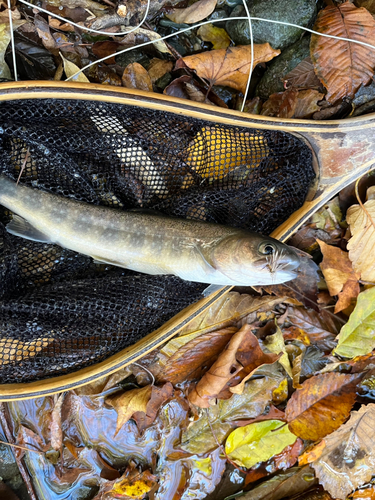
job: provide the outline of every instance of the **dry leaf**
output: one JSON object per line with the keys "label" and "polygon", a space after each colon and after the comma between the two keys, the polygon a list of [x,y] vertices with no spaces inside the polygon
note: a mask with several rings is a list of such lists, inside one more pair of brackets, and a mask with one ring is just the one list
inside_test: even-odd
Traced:
{"label": "dry leaf", "polygon": [[217,397],[228,381],[236,375],[243,367],[236,360],[236,353],[244,338],[247,332],[251,331],[249,325],[244,325],[232,338],[223,352],[209,370],[198,383],[194,389],[189,393],[188,398],[191,403],[202,408],[209,408],[211,400]]}
{"label": "dry leaf", "polygon": [[318,89],[320,86],[320,82],[315,73],[313,64],[310,57],[308,57],[303,60],[291,71],[284,77],[284,82],[287,88],[291,87],[295,88],[314,89]]}
{"label": "dry leaf", "polygon": [[321,484],[335,499],[345,500],[350,493],[371,479],[375,466],[375,430],[374,426],[375,416],[375,404],[362,405],[360,410],[352,413],[351,418],[335,432],[325,438],[325,446],[320,457],[312,465]]}
{"label": "dry leaf", "polygon": [[370,199],[364,203],[362,208],[360,205],[354,205],[349,208],[347,212],[347,221],[349,225],[352,236],[348,243],[349,257],[353,264],[354,270],[360,274],[362,280],[366,281],[375,282],[375,269],[373,252],[375,247],[375,200]]}
{"label": "dry leaf", "polygon": [[[122,43],[124,45],[134,46],[139,44],[138,38],[142,36],[142,41],[153,41],[153,45],[159,52],[164,53],[171,54],[171,52],[162,38],[159,34],[153,31],[142,28],[135,29],[133,28],[126,28],[125,31],[126,36],[123,38]],[[131,33],[126,34],[127,30],[131,30]]]}
{"label": "dry leaf", "polygon": [[135,62],[128,65],[125,69],[122,76],[122,83],[124,87],[132,89],[136,89],[153,92],[153,88],[151,79],[146,69],[138,63]]}
{"label": "dry leaf", "polygon": [[348,253],[337,247],[330,246],[318,239],[317,240],[323,255],[323,260],[320,265],[331,296],[338,295],[339,299],[335,306],[334,312],[337,313],[351,305],[352,299],[354,299],[360,294],[360,287],[358,281],[360,277],[359,273],[355,273],[351,264]]}
{"label": "dry leaf", "polygon": [[181,24],[185,23],[188,24],[192,24],[200,21],[204,19],[210,15],[214,10],[216,6],[217,0],[199,0],[186,8],[182,9],[176,8],[170,13],[165,16],[176,23]]}
{"label": "dry leaf", "polygon": [[153,423],[161,406],[169,401],[173,395],[173,387],[171,383],[167,382],[164,386],[160,387],[152,386],[151,395],[146,407],[146,411],[136,411],[132,416],[133,420],[136,422],[138,429],[141,433],[148,427]]}
{"label": "dry leaf", "polygon": [[283,367],[290,378],[293,378],[292,370],[290,364],[284,341],[283,335],[281,330],[276,321],[275,320],[276,328],[276,332],[272,335],[267,336],[264,342],[265,345],[272,353],[279,354],[281,353],[281,357],[278,361]]}
{"label": "dry leaf", "polygon": [[204,41],[211,42],[214,50],[223,49],[227,49],[231,42],[231,40],[225,29],[216,26],[210,23],[202,26],[198,29],[197,35]]}
{"label": "dry leaf", "polygon": [[[211,85],[226,85],[244,93],[246,88],[250,68],[251,56],[251,49],[249,44],[244,46],[231,47],[226,50],[222,49],[205,52],[185,57],[177,61],[176,68],[180,68],[185,64],[190,68],[195,70],[200,77],[208,80]],[[254,44],[254,67],[261,62],[265,62],[269,61],[281,53],[279,50],[275,50],[267,43],[263,44]]]}
{"label": "dry leaf", "polygon": [[119,395],[112,396],[106,399],[106,403],[114,407],[118,414],[117,423],[115,434],[116,435],[124,424],[131,418],[134,413],[140,411],[146,413],[148,403],[150,399],[153,386],[149,385],[142,388],[131,390]]}
{"label": "dry leaf", "polygon": [[358,375],[348,375],[336,373],[328,373],[310,378],[303,383],[300,389],[297,389],[288,402],[285,412],[289,427],[292,432],[303,439],[316,441],[337,429],[347,418],[356,398],[356,381],[358,381]]}
{"label": "dry leaf", "polygon": [[[64,66],[64,71],[67,77],[68,78],[69,78],[76,74],[80,69],[77,65],[67,59],[60,53],[60,57],[62,58]],[[90,82],[86,76],[82,73],[82,72],[70,79],[73,81],[86,83],[90,83]]]}
{"label": "dry leaf", "polygon": [[[317,75],[328,92],[326,96],[327,101],[333,103],[345,97],[353,98],[360,85],[367,85],[371,80],[374,73],[375,61],[375,51],[368,47],[351,42],[332,38],[328,38],[313,34],[310,47],[312,60]],[[331,35],[349,38],[370,44],[375,45],[375,20],[365,8],[356,8],[350,1],[337,6],[329,6],[319,12],[314,28],[316,31]]]}

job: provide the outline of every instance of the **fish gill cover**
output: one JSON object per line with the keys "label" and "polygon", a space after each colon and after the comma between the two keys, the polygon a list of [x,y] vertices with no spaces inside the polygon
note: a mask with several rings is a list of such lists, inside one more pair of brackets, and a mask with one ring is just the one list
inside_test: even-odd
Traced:
{"label": "fish gill cover", "polygon": [[[122,209],[153,209],[168,215],[230,225],[269,234],[303,204],[314,175],[311,150],[301,140],[288,133],[227,126],[165,112],[124,105],[72,100],[41,99],[5,102],[0,105],[0,171],[17,180],[22,168],[20,183],[90,203]],[[0,206],[0,383],[26,382],[71,372],[103,360],[137,341],[160,326],[186,306],[198,300],[206,285],[187,282],[172,276],[150,276],[110,266],[97,265],[90,258],[54,245],[32,242],[8,234],[4,228],[12,215]]]}

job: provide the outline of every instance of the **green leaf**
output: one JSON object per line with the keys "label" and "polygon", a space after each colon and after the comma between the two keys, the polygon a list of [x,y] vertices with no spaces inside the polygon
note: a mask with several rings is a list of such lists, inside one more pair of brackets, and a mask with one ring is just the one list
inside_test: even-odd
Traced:
{"label": "green leaf", "polygon": [[227,455],[239,465],[249,468],[260,462],[265,462],[275,455],[281,453],[284,448],[295,443],[297,436],[291,433],[286,425],[282,421],[276,420],[269,420],[267,421],[257,422],[234,430],[229,436],[226,442],[225,449]]}
{"label": "green leaf", "polygon": [[375,346],[375,287],[359,293],[356,306],[351,315],[346,325],[342,328],[338,337],[339,341],[337,346],[332,353],[347,358],[353,358],[361,355],[365,355],[372,351]]}

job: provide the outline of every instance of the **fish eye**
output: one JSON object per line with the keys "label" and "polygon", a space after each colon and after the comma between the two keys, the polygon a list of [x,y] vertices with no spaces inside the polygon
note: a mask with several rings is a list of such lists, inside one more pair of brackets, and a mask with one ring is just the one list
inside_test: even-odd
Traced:
{"label": "fish eye", "polygon": [[271,243],[261,243],[258,248],[259,252],[263,254],[264,255],[269,255],[273,254],[276,250],[275,246]]}

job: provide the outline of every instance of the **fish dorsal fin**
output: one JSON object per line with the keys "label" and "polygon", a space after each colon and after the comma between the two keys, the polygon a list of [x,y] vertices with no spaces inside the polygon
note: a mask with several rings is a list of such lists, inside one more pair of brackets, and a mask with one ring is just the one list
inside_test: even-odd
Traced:
{"label": "fish dorsal fin", "polygon": [[47,243],[51,243],[50,237],[37,229],[25,219],[17,215],[13,215],[12,221],[7,224],[6,229],[9,233],[32,241]]}

